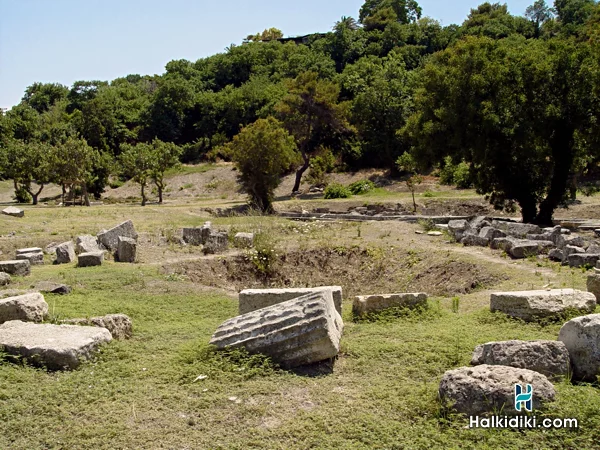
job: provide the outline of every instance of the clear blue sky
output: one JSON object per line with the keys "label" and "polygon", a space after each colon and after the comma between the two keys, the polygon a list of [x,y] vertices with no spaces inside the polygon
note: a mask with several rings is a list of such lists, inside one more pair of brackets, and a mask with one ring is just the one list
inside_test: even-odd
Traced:
{"label": "clear blue sky", "polygon": [[[246,36],[271,27],[278,27],[288,36],[327,31],[342,16],[356,17],[364,0],[264,0],[252,2],[236,0],[0,0],[0,107],[8,108],[19,102],[26,87],[35,82],[57,82],[70,86],[76,80],[109,80],[129,74],[161,74],[167,61],[184,58],[193,61],[222,51],[232,43],[239,44]],[[435,18],[445,25],[463,22],[470,10],[485,0],[418,0],[425,15]],[[508,3],[512,14],[521,14],[533,0],[513,0]]]}

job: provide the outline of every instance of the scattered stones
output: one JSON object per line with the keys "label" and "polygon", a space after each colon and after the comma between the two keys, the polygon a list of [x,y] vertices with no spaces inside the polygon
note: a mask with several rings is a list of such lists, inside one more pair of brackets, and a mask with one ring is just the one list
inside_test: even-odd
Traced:
{"label": "scattered stones", "polygon": [[120,236],[118,239],[118,246],[115,260],[119,262],[134,263],[136,259],[137,245],[136,240],[129,238]]}
{"label": "scattered stones", "polygon": [[251,353],[262,353],[270,357],[285,368],[290,368],[315,363],[334,358],[338,354],[343,325],[341,317],[334,307],[333,299],[330,293],[322,291],[303,296],[233,318],[220,325],[209,342],[220,350],[229,347],[243,347]]}
{"label": "scattered stones", "polygon": [[11,206],[2,210],[2,214],[14,217],[24,217],[24,211],[18,208]]}
{"label": "scattered stones", "polygon": [[505,237],[507,238],[497,238],[492,241],[490,245],[492,249],[502,250],[503,251],[507,253],[508,253],[514,244],[517,240],[513,238],[509,237]]}
{"label": "scattered stones", "polygon": [[61,244],[56,247],[56,255],[55,264],[66,264],[74,262],[76,257],[76,251],[73,242],[68,241]]}
{"label": "scattered stones", "polygon": [[534,385],[535,389],[532,399],[533,408],[537,410],[543,408],[547,402],[553,401],[555,397],[555,391],[553,385],[543,374],[530,370],[498,365],[488,365],[484,364],[473,367],[464,367],[448,371],[444,374],[440,383],[439,394],[441,398],[453,403],[453,407],[456,411],[471,416],[502,411],[502,415],[514,415],[520,412],[515,409],[515,385],[521,385],[524,389],[526,384]]}
{"label": "scattered stones", "polygon": [[221,232],[211,231],[204,245],[203,252],[206,254],[214,254],[222,252],[228,249],[229,242],[227,233]]}
{"label": "scattered stones", "polygon": [[45,247],[44,252],[45,253],[51,255],[55,255],[56,253],[56,248],[57,248],[59,244],[55,242],[52,242]]}
{"label": "scattered stones", "polygon": [[488,226],[486,226],[481,229],[479,233],[479,236],[485,239],[489,242],[495,239],[499,238],[503,238],[507,236],[506,233],[498,229]]}
{"label": "scattered stones", "polygon": [[12,320],[19,320],[35,322],[41,322],[48,313],[48,305],[45,301],[43,295],[39,293],[31,293],[12,297],[8,297],[0,300],[0,324]]}
{"label": "scattered stones", "polygon": [[75,243],[75,253],[79,255],[80,254],[85,253],[96,252],[101,250],[100,248],[98,239],[94,236],[90,235],[83,235],[77,237]]}
{"label": "scattered stones", "polygon": [[83,253],[78,256],[78,267],[85,267],[98,266],[102,265],[104,258],[104,251],[98,251],[96,252]]}
{"label": "scattered stones", "polygon": [[47,281],[40,281],[34,285],[34,289],[40,292],[64,295],[68,294],[72,291],[71,287],[65,284],[58,283]]}
{"label": "scattered stones", "polygon": [[597,302],[600,301],[600,273],[593,273],[589,275],[588,274],[587,283],[587,288],[588,292],[593,293],[596,298]]}
{"label": "scattered stones", "polygon": [[8,285],[11,281],[11,277],[8,273],[2,272],[0,272],[0,286],[4,286]]}
{"label": "scattered stones", "polygon": [[573,319],[564,324],[559,333],[558,340],[564,343],[569,351],[573,373],[573,378],[576,380],[595,382],[600,374],[600,314],[593,314]]}
{"label": "scattered stones", "polygon": [[183,241],[187,244],[191,245],[196,246],[202,245],[202,228],[183,228],[182,237]]}
{"label": "scattered stones", "polygon": [[29,260],[13,260],[9,261],[0,261],[0,272],[4,272],[11,275],[20,276],[26,276],[30,274],[31,266]]}
{"label": "scattered stones", "polygon": [[564,258],[564,254],[562,250],[558,249],[552,249],[549,253],[549,259],[554,260],[552,261],[562,262]]}
{"label": "scattered stones", "polygon": [[568,245],[579,247],[585,247],[585,240],[581,236],[573,235],[562,235],[557,238],[556,245],[558,248],[562,249]]}
{"label": "scattered stones", "polygon": [[426,234],[429,236],[438,237],[443,235],[443,233],[439,231],[430,231]]}
{"label": "scattered stones", "polygon": [[341,316],[342,309],[342,288],[339,286],[321,286],[323,287],[305,288],[265,289],[248,289],[242,290],[239,294],[239,314],[242,315],[254,311],[281,303],[309,294],[321,292],[326,292],[331,295],[336,309]]}
{"label": "scattered stones", "polygon": [[588,292],[570,289],[556,289],[552,290],[541,290],[510,292],[491,293],[490,308],[492,312],[500,311],[512,317],[519,318],[526,321],[531,321],[546,318],[560,318],[560,316],[569,310],[576,310],[583,313],[590,313],[594,311],[596,307],[596,299],[594,295]]}
{"label": "scattered stones", "polygon": [[100,232],[97,236],[99,243],[112,252],[116,251],[118,246],[118,237],[126,237],[137,241],[138,235],[131,220],[129,220],[122,223],[117,226],[106,231]]}
{"label": "scattered stones", "polygon": [[486,246],[489,244],[489,240],[478,235],[470,230],[465,233],[460,241],[463,245],[468,246]]}
{"label": "scattered stones", "polygon": [[253,246],[254,240],[254,234],[252,233],[247,233],[239,232],[241,233],[237,233],[234,237],[234,243],[235,247],[240,248],[249,248]]}
{"label": "scattered stones", "polygon": [[427,294],[423,293],[402,293],[398,294],[373,295],[367,296],[356,296],[353,303],[353,314],[359,316],[370,313],[374,313],[395,307],[408,308],[425,307],[427,304]]}
{"label": "scattered stones", "polygon": [[507,253],[514,259],[521,259],[525,258],[529,256],[533,256],[537,255],[539,250],[538,241],[523,240],[519,240],[513,242],[510,248]]}
{"label": "scattered stones", "polygon": [[562,250],[563,256],[563,262],[568,262],[568,257],[573,254],[581,253],[585,253],[585,251],[583,248],[570,245],[566,245]]}
{"label": "scattered stones", "polygon": [[68,324],[90,326],[105,328],[111,333],[113,339],[122,340],[131,338],[133,334],[133,328],[131,319],[126,314],[109,314],[109,315],[87,319],[70,319],[62,321],[63,324]]}
{"label": "scattered stones", "polygon": [[104,328],[67,325],[35,324],[15,320],[7,322],[0,326],[0,344],[7,353],[27,358],[30,363],[44,366],[51,370],[75,369],[79,366],[82,360],[90,358],[100,345],[112,341],[110,332]]}
{"label": "scattered stones", "polygon": [[456,241],[460,242],[462,238],[464,233],[465,233],[469,226],[467,220],[452,220],[448,222],[448,229],[451,234],[455,237]]}
{"label": "scattered stones", "polygon": [[16,256],[16,260],[25,260],[29,261],[31,265],[43,265],[44,263],[44,255],[41,251],[38,253],[25,253],[17,254]]}
{"label": "scattered stones", "polygon": [[594,267],[600,259],[600,254],[576,253],[568,256],[567,262],[570,267],[580,267],[587,266]]}
{"label": "scattered stones", "polygon": [[600,254],[600,245],[599,245],[595,243],[591,243],[587,248],[585,252],[589,254]]}
{"label": "scattered stones", "polygon": [[524,341],[513,340],[502,342],[491,342],[477,346],[473,354],[471,365],[478,365],[484,364],[493,365],[500,365],[532,370],[548,377],[559,377],[568,375],[569,367],[569,353],[564,343],[557,341],[542,340],[536,341]]}

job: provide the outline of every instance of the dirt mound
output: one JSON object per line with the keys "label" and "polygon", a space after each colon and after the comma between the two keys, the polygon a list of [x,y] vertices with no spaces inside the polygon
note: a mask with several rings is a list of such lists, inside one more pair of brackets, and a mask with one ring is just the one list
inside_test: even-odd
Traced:
{"label": "dirt mound", "polygon": [[413,252],[354,247],[348,248],[306,250],[293,251],[278,257],[272,274],[267,277],[258,271],[253,263],[244,254],[220,259],[183,262],[163,267],[164,273],[174,273],[186,276],[195,283],[237,291],[248,288],[263,288],[304,287],[324,285],[342,285],[346,298],[364,294],[422,291],[435,296],[450,296],[464,294],[479,288],[490,287],[502,280],[501,276],[494,275],[483,268],[470,263],[438,259],[432,262],[421,258]]}

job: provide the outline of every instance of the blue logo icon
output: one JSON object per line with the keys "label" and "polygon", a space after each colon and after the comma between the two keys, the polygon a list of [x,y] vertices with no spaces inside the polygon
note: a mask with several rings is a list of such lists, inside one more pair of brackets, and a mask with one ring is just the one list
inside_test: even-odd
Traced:
{"label": "blue logo icon", "polygon": [[532,404],[533,394],[533,389],[532,385],[528,384],[525,386],[525,390],[521,385],[517,384],[515,386],[515,407],[516,411],[520,412],[524,406],[525,411],[532,412],[533,410]]}

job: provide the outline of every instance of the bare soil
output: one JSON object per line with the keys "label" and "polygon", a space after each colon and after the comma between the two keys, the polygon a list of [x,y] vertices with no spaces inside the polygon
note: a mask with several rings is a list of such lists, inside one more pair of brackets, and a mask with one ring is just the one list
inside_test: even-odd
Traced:
{"label": "bare soil", "polygon": [[303,287],[326,285],[343,285],[346,298],[371,293],[417,292],[424,291],[431,295],[445,297],[469,293],[477,289],[490,288],[507,278],[491,272],[482,266],[449,258],[445,262],[428,263],[415,254],[398,250],[389,250],[384,253],[354,247],[350,249],[320,249],[294,250],[278,257],[271,277],[265,277],[245,255],[180,262],[163,266],[163,272],[187,276],[193,283],[237,291],[249,288],[270,288]]}

